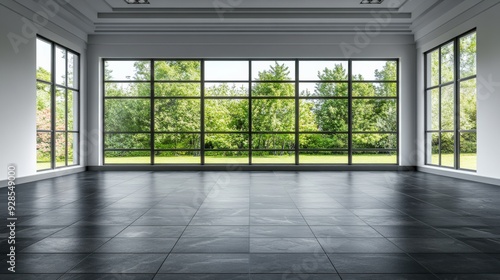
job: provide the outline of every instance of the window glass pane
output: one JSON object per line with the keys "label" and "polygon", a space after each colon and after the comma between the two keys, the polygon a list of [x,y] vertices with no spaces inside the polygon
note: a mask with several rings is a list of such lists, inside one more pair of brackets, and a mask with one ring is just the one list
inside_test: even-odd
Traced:
{"label": "window glass pane", "polygon": [[252,130],[259,132],[293,132],[295,129],[295,100],[291,99],[282,100],[276,99],[256,99],[252,101]]}
{"label": "window glass pane", "polygon": [[344,99],[308,99],[306,100],[300,100],[300,114],[299,116],[300,132],[314,132],[318,131],[331,132],[348,132],[348,100]]}
{"label": "window glass pane", "polygon": [[443,166],[450,167],[454,167],[455,165],[454,153],[455,149],[454,133],[442,133],[441,136],[441,165]]}
{"label": "window glass pane", "polygon": [[356,97],[397,97],[397,83],[384,82],[386,83],[353,83],[353,96]]}
{"label": "window glass pane", "polygon": [[109,134],[105,134],[105,139],[104,148],[107,149],[150,149],[150,134],[113,134],[115,133]]}
{"label": "window glass pane", "polygon": [[445,87],[441,88],[441,130],[452,130],[455,128],[454,123],[454,86],[450,85]]}
{"label": "window glass pane", "polygon": [[236,133],[226,134],[217,134],[211,133],[205,135],[205,149],[208,150],[220,150],[218,149],[235,150],[248,149],[249,139],[249,134],[240,134]]}
{"label": "window glass pane", "polygon": [[155,153],[155,163],[158,164],[201,164],[201,159],[199,151],[164,151]]}
{"label": "window glass pane", "polygon": [[164,149],[200,149],[201,145],[201,138],[199,133],[195,134],[181,133],[183,134],[173,134],[155,133],[155,149],[161,150]]}
{"label": "window glass pane", "polygon": [[460,168],[462,169],[477,170],[477,133],[461,133],[460,138]]}
{"label": "window glass pane", "polygon": [[440,90],[439,88],[435,88],[435,89],[428,91],[427,92],[427,129],[434,130],[438,130],[440,129],[439,124],[440,119],[439,118],[439,94]]}
{"label": "window glass pane", "polygon": [[299,156],[299,163],[302,164],[348,164],[348,152],[326,151],[300,151]]}
{"label": "window glass pane", "polygon": [[340,81],[344,81],[348,80],[348,61],[299,61],[299,80],[317,80]]}
{"label": "window glass pane", "polygon": [[475,32],[460,38],[460,77],[465,78],[476,74],[476,32]]}
{"label": "window glass pane", "polygon": [[66,86],[66,50],[58,47],[56,47],[55,52],[55,59],[56,57],[55,64],[55,74],[56,84],[64,86]]}
{"label": "window glass pane", "polygon": [[104,151],[104,163],[107,164],[151,164],[151,159],[149,151]]}
{"label": "window glass pane", "polygon": [[252,163],[255,164],[294,164],[295,162],[295,157],[294,152],[290,151],[254,151],[256,152],[252,152]]}
{"label": "window glass pane", "polygon": [[68,99],[67,102],[68,102],[67,106],[68,114],[68,128],[66,128],[70,131],[76,131],[79,129],[78,126],[78,117],[79,111],[78,106],[79,102],[78,92],[70,90],[69,90],[67,95]]}
{"label": "window glass pane", "polygon": [[67,70],[68,80],[68,87],[75,88],[73,89],[78,89],[79,87],[79,57],[75,54],[71,52],[67,52],[68,58],[68,66]]}
{"label": "window glass pane", "polygon": [[208,164],[245,164],[245,165],[249,164],[249,153],[246,151],[205,151],[205,163]]}
{"label": "window glass pane", "polygon": [[427,164],[438,165],[440,164],[440,150],[439,148],[440,144],[440,140],[439,133],[427,133],[426,139],[427,143],[427,154],[426,156]]}
{"label": "window glass pane", "polygon": [[150,61],[105,61],[105,81],[129,81],[133,80],[142,81],[146,81],[150,80]]}
{"label": "window glass pane", "polygon": [[104,119],[105,124],[104,129],[108,132],[146,132],[150,131],[150,101],[142,99],[105,99],[105,110]]}
{"label": "window glass pane", "polygon": [[66,133],[59,133],[59,132],[55,134],[56,138],[55,139],[55,147],[56,167],[66,166]]}
{"label": "window glass pane", "polygon": [[37,130],[51,130],[51,86],[44,83],[37,82],[37,100],[36,98],[37,106],[37,121],[36,119]]}
{"label": "window glass pane", "polygon": [[205,61],[205,71],[204,73],[206,81],[240,81],[249,80],[249,61]]}
{"label": "window glass pane", "polygon": [[155,61],[154,65],[155,75],[155,80],[178,81],[199,81],[201,77],[201,61]]}
{"label": "window glass pane", "polygon": [[188,96],[193,97],[201,97],[201,87],[200,83],[155,83],[154,88],[155,92],[155,96],[160,97],[184,97]]}
{"label": "window glass pane", "polygon": [[295,61],[252,61],[252,80],[267,81],[291,81],[295,80]]}
{"label": "window glass pane", "polygon": [[353,131],[369,132],[371,131],[375,132],[379,131],[388,132],[393,132],[397,131],[397,117],[396,100],[374,99],[359,99],[357,100],[353,100]]}
{"label": "window glass pane", "polygon": [[259,96],[274,97],[295,97],[295,87],[294,83],[254,83],[252,86],[252,96],[255,97]]}
{"label": "window glass pane", "polygon": [[428,54],[427,55],[427,68],[428,66],[427,75],[427,86],[434,86],[439,85],[440,70],[439,63],[439,49],[438,49]]}
{"label": "window glass pane", "polygon": [[205,83],[205,96],[211,97],[216,96],[230,97],[235,96],[240,96],[244,97],[249,95],[249,89],[248,83]]}
{"label": "window glass pane", "polygon": [[476,79],[470,79],[460,83],[460,130],[475,130],[477,127],[477,100]]}
{"label": "window glass pane", "polygon": [[353,152],[353,155],[352,160],[353,164],[397,164],[397,154],[398,153],[389,151],[385,152],[380,152],[365,151],[361,152]]}
{"label": "window glass pane", "polygon": [[78,144],[78,138],[79,134],[77,133],[68,133],[68,165],[77,165],[79,161]]}
{"label": "window glass pane", "polygon": [[299,83],[299,95],[302,97],[348,97],[348,83]]}
{"label": "window glass pane", "polygon": [[123,83],[109,82],[105,84],[105,96],[110,97],[136,97],[140,96],[142,97],[146,97],[150,96],[151,88],[150,83]]}
{"label": "window glass pane", "polygon": [[36,75],[37,79],[49,82],[51,82],[51,78],[52,68],[51,66],[52,62],[52,44],[41,39],[37,39],[36,48]]}
{"label": "window glass pane", "polygon": [[37,170],[51,169],[51,157],[52,153],[51,146],[51,133],[49,132],[38,132],[37,135]]}
{"label": "window glass pane", "polygon": [[263,149],[284,150],[293,150],[295,146],[295,134],[254,134],[252,137],[252,149]]}
{"label": "window glass pane", "polygon": [[356,149],[397,149],[397,134],[353,134],[353,148]]}
{"label": "window glass pane", "polygon": [[249,124],[248,111],[249,103],[248,99],[205,99],[205,130],[208,132],[226,132],[249,131],[248,122]]}
{"label": "window glass pane", "polygon": [[364,81],[374,81],[378,80],[385,81],[393,81],[397,80],[397,61],[352,61],[352,68],[353,80]]}
{"label": "window glass pane", "polygon": [[200,99],[157,99],[155,102],[155,130],[158,132],[196,132],[201,130],[200,122]]}
{"label": "window glass pane", "polygon": [[441,47],[441,84],[453,81],[454,77],[454,44],[453,42]]}
{"label": "window glass pane", "polygon": [[56,113],[55,111],[56,119],[56,127],[55,125],[56,130],[61,131],[67,130],[66,129],[66,90],[60,87],[56,88],[56,94],[55,98],[56,104]]}
{"label": "window glass pane", "polygon": [[300,149],[348,149],[348,134],[300,134],[299,139],[299,145]]}

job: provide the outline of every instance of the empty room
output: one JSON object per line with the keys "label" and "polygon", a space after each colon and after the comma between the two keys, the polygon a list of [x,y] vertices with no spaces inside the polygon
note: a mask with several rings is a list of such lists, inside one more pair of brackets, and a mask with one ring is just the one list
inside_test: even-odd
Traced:
{"label": "empty room", "polygon": [[500,0],[15,0],[0,0],[0,220],[0,280],[86,280],[299,280],[500,280],[500,38]]}

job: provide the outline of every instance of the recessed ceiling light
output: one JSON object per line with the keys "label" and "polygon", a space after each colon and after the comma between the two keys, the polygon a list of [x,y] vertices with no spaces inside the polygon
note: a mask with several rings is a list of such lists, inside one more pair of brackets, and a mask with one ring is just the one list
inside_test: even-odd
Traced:
{"label": "recessed ceiling light", "polygon": [[362,0],[360,4],[380,4],[385,0]]}
{"label": "recessed ceiling light", "polygon": [[150,0],[123,0],[128,4],[150,4],[149,1]]}

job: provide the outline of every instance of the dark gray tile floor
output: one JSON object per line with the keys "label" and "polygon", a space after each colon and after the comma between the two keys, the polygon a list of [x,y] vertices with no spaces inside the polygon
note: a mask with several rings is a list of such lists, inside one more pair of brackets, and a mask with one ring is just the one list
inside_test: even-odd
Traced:
{"label": "dark gray tile floor", "polygon": [[[397,280],[449,279],[500,280],[500,187],[415,172],[86,172],[17,186],[17,274],[9,274],[6,269],[7,229],[0,227],[1,272],[0,279],[170,279],[263,280],[286,279],[333,280],[371,279]],[[0,189],[0,218],[6,221],[6,189]]]}

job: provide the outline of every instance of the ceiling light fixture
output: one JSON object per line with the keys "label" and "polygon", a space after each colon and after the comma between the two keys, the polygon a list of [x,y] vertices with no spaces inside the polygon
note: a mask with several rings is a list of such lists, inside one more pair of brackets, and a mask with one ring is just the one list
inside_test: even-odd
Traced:
{"label": "ceiling light fixture", "polygon": [[360,4],[380,4],[385,0],[362,0]]}
{"label": "ceiling light fixture", "polygon": [[150,4],[149,1],[150,0],[123,0],[128,4]]}

